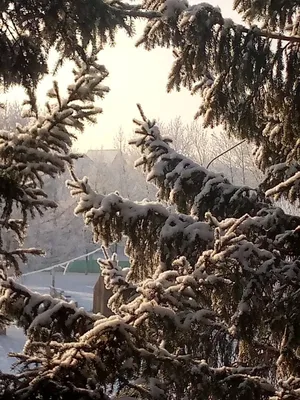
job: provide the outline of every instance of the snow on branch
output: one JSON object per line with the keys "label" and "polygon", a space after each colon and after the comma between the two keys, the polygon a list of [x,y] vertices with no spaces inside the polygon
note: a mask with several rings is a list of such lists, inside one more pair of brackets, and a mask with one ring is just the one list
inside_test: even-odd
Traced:
{"label": "snow on branch", "polygon": [[92,328],[94,322],[105,317],[86,312],[83,308],[77,308],[73,302],[68,302],[56,299],[49,295],[44,295],[34,292],[10,278],[1,282],[0,310],[1,316],[16,321],[18,325],[22,327],[31,341],[40,342],[51,340],[65,341],[76,340],[77,337]]}
{"label": "snow on branch", "polygon": [[[271,30],[262,29],[255,25],[251,28],[236,23],[230,18],[226,18],[222,16],[220,7],[211,4],[207,2],[201,2],[197,4],[191,4],[186,0],[156,0],[158,1],[144,0],[144,8],[149,12],[153,11],[153,16],[156,14],[157,19],[151,21],[151,15],[142,36],[138,41],[138,45],[144,44],[148,50],[156,45],[176,45],[180,44],[181,35],[184,35],[186,29],[192,30],[200,19],[205,26],[198,26],[195,33],[202,33],[205,39],[204,34],[210,31],[209,40],[215,34],[219,34],[221,30],[223,37],[229,32],[238,31],[246,36],[251,33],[251,29],[255,28],[256,34],[262,38],[279,40],[294,43],[300,43],[300,37],[296,33],[292,34],[283,34],[283,26],[277,27],[279,32],[275,32],[277,23],[276,19],[277,15],[272,7],[273,14],[272,17],[274,23]],[[287,13],[280,16],[280,23],[287,17]],[[251,3],[251,11],[253,13],[253,7]],[[259,15],[261,17],[262,10],[260,10]],[[171,34],[172,31],[178,35]],[[291,5],[290,13],[293,8]],[[268,19],[265,20],[267,25]],[[255,20],[255,16],[251,21]],[[295,26],[296,31],[298,26]],[[247,16],[249,18],[249,11]]]}
{"label": "snow on branch", "polygon": [[164,264],[167,270],[178,255],[184,253],[191,262],[195,262],[201,252],[209,246],[213,238],[213,232],[211,226],[204,222],[200,222],[193,217],[182,214],[171,213],[161,204],[153,202],[146,202],[136,203],[122,197],[116,193],[105,195],[97,194],[89,185],[86,177],[79,181],[73,174],[73,181],[68,181],[67,185],[70,189],[72,196],[79,196],[78,204],[75,210],[75,214],[82,214],[86,224],[91,224],[94,235],[94,242],[106,245],[119,241],[123,236],[127,236],[126,252],[131,259],[130,278],[134,280],[142,280],[146,277],[150,277],[160,263]]}
{"label": "snow on branch", "polygon": [[160,399],[167,400],[171,399],[170,394],[176,393],[178,399],[185,395],[192,399],[200,397],[208,399],[216,392],[220,391],[228,396],[232,390],[239,392],[241,385],[245,391],[255,394],[249,399],[262,400],[275,393],[274,386],[258,375],[265,368],[249,367],[236,368],[232,367],[214,368],[203,360],[198,360],[188,356],[173,355],[164,349],[151,346],[144,340],[136,336],[136,330],[114,316],[106,323],[98,324],[98,340],[91,340],[87,337],[82,337],[83,341],[68,344],[50,343],[57,351],[54,357],[20,357],[23,363],[29,365],[37,362],[38,367],[29,367],[26,372],[19,374],[19,381],[15,383],[14,392],[18,395],[29,395],[34,387],[34,393],[43,393],[43,386],[50,381],[54,390],[59,390],[63,384],[65,394],[72,394],[76,388],[78,393],[83,388],[90,388],[84,392],[86,399],[109,399],[102,394],[109,392],[109,386],[114,383],[118,398],[143,398],[156,400]]}
{"label": "snow on branch", "polygon": [[109,305],[114,312],[121,309],[122,302],[127,303],[131,296],[136,297],[136,287],[129,286],[128,282],[137,281],[142,281],[146,278],[151,278],[156,271],[166,271],[174,269],[171,263],[183,254],[191,265],[195,264],[202,252],[213,247],[214,235],[214,228],[218,227],[224,233],[231,225],[236,225],[237,235],[246,235],[248,239],[253,241],[253,245],[271,252],[275,250],[280,251],[282,255],[286,255],[293,258],[297,257],[298,252],[292,254],[291,250],[299,235],[299,218],[286,215],[280,208],[273,208],[263,209],[254,217],[250,217],[238,222],[234,219],[227,219],[219,223],[215,217],[207,214],[207,222],[200,222],[191,216],[181,214],[171,213],[159,203],[135,203],[122,197],[116,193],[105,195],[97,194],[90,186],[86,178],[79,180],[73,175],[73,180],[67,183],[71,191],[72,196],[79,196],[78,204],[75,210],[75,214],[82,214],[87,224],[91,224],[94,234],[94,241],[106,245],[120,240],[123,235],[127,237],[126,251],[130,259],[131,267],[127,276],[117,268],[117,260],[108,260],[102,264],[107,287],[113,289],[114,293]]}
{"label": "snow on branch", "polygon": [[[35,211],[42,213],[44,209],[56,207],[55,202],[48,198],[43,189],[43,181],[45,176],[53,177],[64,172],[67,165],[71,165],[79,156],[71,152],[72,143],[78,132],[82,132],[86,122],[96,122],[95,118],[102,110],[94,106],[93,102],[98,98],[102,98],[109,89],[101,83],[107,75],[107,70],[96,62],[96,55],[94,53],[84,62],[78,60],[73,72],[74,78],[74,83],[69,85],[67,97],[62,98],[57,82],[53,82],[53,87],[48,93],[48,99],[45,112],[39,116],[36,106],[36,98],[30,98],[24,105],[24,117],[31,117],[31,121],[26,127],[16,126],[16,132],[0,131],[0,168],[1,236],[8,230],[14,232],[20,241],[24,235],[28,214],[34,215]],[[17,270],[17,261],[16,256],[23,253],[17,253],[4,254],[4,258],[8,264],[13,264]],[[12,216],[16,214],[16,209],[20,210],[22,218],[15,221]]]}
{"label": "snow on branch", "polygon": [[154,121],[148,120],[139,106],[143,121],[134,120],[138,127],[135,132],[139,137],[129,142],[141,150],[142,156],[134,163],[137,167],[142,166],[147,175],[147,179],[153,182],[159,189],[157,196],[160,199],[176,206],[179,211],[203,220],[207,212],[211,212],[218,220],[223,220],[220,226],[227,227],[226,219],[237,218],[245,214],[252,216],[239,226],[240,233],[246,234],[248,238],[256,243],[263,243],[271,250],[275,248],[290,256],[292,247],[299,237],[300,217],[285,214],[280,208],[272,206],[269,201],[265,199],[262,191],[243,186],[236,186],[232,184],[221,174],[212,172],[197,164],[188,158],[176,152],[170,145],[171,140],[166,137],[162,137],[159,128]]}
{"label": "snow on branch", "polygon": [[[237,1],[234,6],[242,11],[245,20],[253,25],[247,27],[223,16],[220,8],[206,2],[190,5],[186,0],[145,0],[145,6],[148,10],[159,11],[164,15],[161,19],[148,21],[138,45],[142,44],[149,50],[157,46],[173,48],[174,62],[169,76],[168,91],[185,87],[194,94],[199,93],[201,97],[199,109],[195,117],[203,116],[204,127],[222,126],[233,137],[254,142],[258,147],[257,164],[264,171],[275,164],[282,163],[290,164],[292,160],[299,159],[300,144],[298,133],[299,109],[293,105],[298,103],[298,84],[300,31],[298,18],[300,2],[293,0],[278,4],[268,1],[257,2],[253,5],[251,1]],[[299,198],[297,190],[299,182],[288,181],[287,191],[295,185],[290,197]],[[282,186],[275,192],[285,194]],[[280,101],[283,92],[286,102]],[[266,29],[258,27],[257,22]],[[247,90],[241,91],[245,86]]]}
{"label": "snow on branch", "polygon": [[[262,248],[272,251],[276,250],[279,251],[282,257],[288,257],[294,260],[300,256],[300,250],[295,245],[298,241],[300,237],[300,217],[292,215],[286,214],[281,208],[273,206],[274,207],[269,207],[263,208],[254,216],[246,219],[238,226],[237,231],[240,234],[244,234],[247,238],[250,241]],[[215,224],[220,227],[221,230],[225,230],[232,222],[231,218],[218,222],[215,219]]]}
{"label": "snow on branch", "polygon": [[[277,394],[275,388],[268,380],[271,367],[278,358],[278,369],[283,365],[291,369],[297,361],[288,350],[297,345],[293,331],[289,331],[288,339],[282,347],[282,340],[286,335],[286,326],[298,307],[292,303],[296,293],[290,291],[299,280],[299,267],[294,263],[281,262],[270,252],[260,249],[236,233],[238,226],[244,222],[244,218],[233,222],[223,234],[217,226],[215,231],[213,248],[203,253],[196,265],[189,264],[183,257],[173,263],[173,270],[157,272],[154,277],[139,284],[137,297],[119,307],[118,315],[94,321],[93,327],[72,343],[54,341],[35,343],[39,357],[31,354],[19,356],[21,363],[28,366],[34,362],[38,367],[25,371],[24,380],[38,386],[49,377],[56,383],[72,381],[79,387],[86,385],[87,377],[84,371],[89,370],[90,385],[99,384],[102,388],[111,383],[116,385],[126,393],[147,394],[149,399],[169,399],[168,393],[188,394],[188,398],[209,398],[219,386],[223,390],[241,390],[240,384],[255,395],[254,400]],[[274,324],[278,317],[278,307],[284,310],[285,323]],[[269,339],[266,343],[265,330],[261,330],[261,323],[270,331]],[[116,285],[125,283],[122,279],[116,281],[110,273]],[[250,355],[257,365],[249,366]],[[278,297],[271,289],[275,285],[278,289]],[[221,368],[212,365],[226,365]],[[174,379],[180,374],[181,380]],[[147,369],[150,364],[152,373]],[[49,353],[49,348],[56,351]],[[237,275],[236,270],[242,271]]]}
{"label": "snow on branch", "polygon": [[153,181],[159,189],[158,198],[168,202],[177,206],[179,212],[195,215],[200,219],[203,219],[206,212],[209,211],[215,216],[222,219],[229,217],[239,217],[247,213],[251,215],[255,215],[257,211],[265,205],[263,196],[255,190],[247,186],[236,186],[230,183],[222,174],[212,172],[208,170],[172,149],[169,144],[171,140],[167,138],[162,137],[159,128],[154,121],[147,120],[142,112],[143,121],[133,120],[139,127],[135,130],[139,137],[130,141],[130,144],[134,145],[140,149],[142,157],[136,161],[135,166],[142,166],[147,173],[147,181]]}
{"label": "snow on branch", "polygon": [[[76,321],[71,334],[61,341],[59,334],[50,340],[32,330],[36,336],[25,346],[26,354],[18,356],[22,365],[29,367],[21,378],[22,390],[30,390],[31,384],[38,388],[49,379],[56,384],[71,382],[79,389],[90,385],[96,390],[107,388],[109,384],[118,386],[120,391],[137,396],[146,394],[149,399],[170,399],[167,394],[176,392],[179,398],[186,394],[190,398],[210,398],[218,387],[231,393],[233,387],[240,393],[241,385],[255,395],[252,399],[264,399],[293,389],[288,385],[275,387],[270,383],[279,371],[285,376],[300,365],[295,353],[298,345],[297,331],[293,328],[300,318],[298,306],[300,299],[300,273],[299,262],[288,262],[281,259],[279,254],[264,249],[246,240],[244,235],[239,234],[240,227],[248,221],[247,217],[226,221],[226,227],[216,221],[212,216],[208,216],[215,224],[211,248],[202,252],[196,264],[190,264],[184,256],[175,260],[168,271],[159,266],[152,276],[137,284],[131,284],[125,271],[122,275],[115,256],[102,262],[106,284],[114,290],[114,299],[110,301],[117,315],[107,318],[79,313],[83,322],[77,322],[78,311],[70,304],[32,293],[9,279],[5,294],[1,300],[2,308],[11,304],[15,314],[28,328],[36,323],[60,332],[59,321]],[[73,189],[83,191],[79,210],[89,212],[91,204],[98,205],[106,198],[91,191],[87,183],[78,181],[72,182]],[[120,289],[127,287],[130,293],[121,304],[119,295],[123,295]],[[46,305],[51,301],[49,311],[40,312],[41,304]],[[274,364],[279,369],[272,371]],[[180,373],[181,380],[176,379]],[[24,308],[25,314],[19,311]]]}
{"label": "snow on branch", "polygon": [[112,290],[113,294],[109,299],[107,305],[115,314],[119,314],[120,308],[123,305],[127,303],[137,296],[138,292],[138,286],[135,284],[127,280],[128,272],[131,270],[128,268],[120,268],[116,254],[109,258],[106,251],[103,247],[103,251],[106,256],[106,259],[99,259],[98,262],[100,266],[106,289]]}
{"label": "snow on branch", "polygon": [[[265,178],[261,185],[262,188],[266,190],[266,196],[272,197],[276,200],[282,196],[286,197],[290,202],[294,203],[298,199],[298,195],[300,186],[300,167],[299,163],[294,161],[290,162],[287,162],[276,164],[271,167],[267,169],[267,173]],[[297,159],[297,156],[294,158]]]}

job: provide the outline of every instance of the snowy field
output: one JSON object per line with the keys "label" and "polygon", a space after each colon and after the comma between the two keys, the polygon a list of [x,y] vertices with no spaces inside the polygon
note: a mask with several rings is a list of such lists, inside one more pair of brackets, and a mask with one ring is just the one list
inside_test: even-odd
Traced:
{"label": "snowy field", "polygon": [[[71,299],[77,302],[79,306],[83,307],[88,311],[92,311],[93,295],[93,289],[99,275],[95,273],[86,275],[82,273],[68,273],[64,275],[61,273],[55,272],[55,288],[64,290],[64,294],[71,297]],[[3,372],[9,372],[15,359],[7,356],[9,352],[21,352],[25,342],[25,336],[22,329],[20,329],[14,326],[7,327],[7,335],[5,336],[0,335],[0,370]],[[47,272],[42,272],[25,276],[21,276],[18,281],[34,291],[44,294],[49,294],[52,283],[52,276]]]}

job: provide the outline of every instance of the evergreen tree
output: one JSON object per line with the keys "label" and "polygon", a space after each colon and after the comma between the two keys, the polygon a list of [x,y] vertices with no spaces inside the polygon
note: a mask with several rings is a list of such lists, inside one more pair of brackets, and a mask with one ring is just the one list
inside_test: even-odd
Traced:
{"label": "evergreen tree", "polygon": [[[149,49],[157,45],[174,47],[176,59],[170,77],[169,88],[184,86],[201,91],[204,100],[199,113],[205,115],[206,124],[223,123],[233,135],[254,141],[259,147],[257,152],[260,168],[268,169],[266,181],[258,189],[233,185],[221,174],[212,173],[172,149],[169,139],[162,136],[156,123],[147,119],[139,106],[142,120],[137,122],[136,138],[130,143],[140,150],[141,158],[136,162],[158,188],[158,202],[132,202],[117,193],[101,194],[92,189],[86,177],[80,179],[73,173],[68,186],[78,201],[75,211],[92,229],[95,242],[106,246],[127,236],[127,253],[130,258],[130,268],[122,271],[115,256],[100,262],[106,286],[114,292],[108,304],[114,314],[109,318],[89,313],[73,304],[32,292],[12,279],[2,279],[0,305],[3,319],[16,320],[29,336],[23,353],[17,355],[20,371],[17,375],[2,374],[0,384],[2,399],[134,399],[191,400],[196,399],[295,400],[300,398],[300,367],[299,356],[300,334],[300,276],[299,249],[300,217],[286,214],[272,203],[270,196],[286,195],[292,202],[298,198],[299,74],[299,1],[236,1],[235,6],[251,24],[257,21],[261,26],[240,26],[222,16],[219,9],[204,3],[192,6],[181,0],[145,1],[142,9],[119,3],[89,2],[93,9],[91,37],[83,35],[75,13],[77,3],[59,2],[65,7],[63,17],[71,15],[72,23],[60,24],[75,32],[57,30],[57,40],[63,55],[69,57],[80,48],[80,57],[76,56],[75,84],[70,85],[68,99],[62,99],[56,83],[51,91],[47,115],[38,117],[32,98],[30,113],[37,120],[32,126],[18,129],[15,134],[1,132],[0,156],[2,161],[1,194],[3,207],[2,228],[14,230],[21,238],[28,213],[54,206],[41,189],[44,175],[55,176],[76,158],[69,150],[73,135],[69,128],[83,129],[83,120],[91,120],[100,111],[91,104],[96,96],[102,97],[107,90],[101,83],[107,72],[96,61],[95,53],[89,58],[82,54],[88,42],[108,36],[130,16],[144,16],[150,18],[141,41]],[[27,7],[39,4],[42,17],[34,32],[46,33],[46,6],[40,2],[29,2]],[[37,250],[18,250],[10,253],[2,251],[6,261],[18,266],[16,257]],[[23,212],[20,220],[11,220],[16,205]],[[66,41],[70,33],[72,53],[59,38],[61,34]],[[40,34],[41,40],[47,41],[47,34]],[[56,24],[62,16],[54,13]],[[17,2],[11,10],[20,10]],[[82,8],[86,2],[78,1]],[[29,86],[34,87],[34,78]]]}
{"label": "evergreen tree", "polygon": [[[176,206],[177,212],[172,212],[159,203],[134,203],[115,193],[104,195],[97,193],[90,187],[86,178],[79,180],[73,174],[73,180],[68,183],[72,195],[80,198],[75,213],[83,215],[86,223],[92,226],[95,241],[107,245],[127,235],[127,250],[131,263],[130,270],[121,270],[115,256],[101,262],[106,286],[114,291],[108,305],[115,314],[108,318],[87,313],[71,304],[33,293],[10,279],[3,284],[2,309],[7,315],[13,316],[27,332],[28,340],[22,355],[17,355],[24,371],[14,382],[10,376],[4,376],[4,383],[9,381],[16,399],[21,394],[30,398],[48,398],[109,399],[117,390],[119,398],[146,399],[266,399],[299,399],[299,363],[297,354],[299,343],[299,255],[294,245],[299,241],[299,218],[287,215],[267,201],[259,191],[232,185],[222,175],[212,173],[176,152],[170,147],[168,138],[162,137],[155,123],[147,120],[142,113],[143,121],[136,121],[138,138],[131,142],[141,150],[142,156],[138,161],[159,188],[158,198]],[[12,394],[9,389],[4,388],[4,393]]]}
{"label": "evergreen tree", "polygon": [[[37,212],[42,213],[44,209],[56,207],[56,203],[48,198],[42,188],[45,177],[53,177],[65,171],[66,165],[70,164],[79,156],[70,152],[72,141],[76,136],[71,130],[83,131],[85,121],[95,122],[95,116],[102,111],[89,102],[98,96],[102,97],[109,89],[100,83],[107,75],[105,68],[97,63],[93,54],[85,63],[77,59],[77,66],[74,70],[74,84],[69,86],[67,98],[62,100],[56,81],[48,94],[47,112],[43,115],[35,117],[34,122],[24,127],[17,125],[15,133],[3,130],[0,133],[0,177],[1,197],[0,246],[2,242],[1,237],[5,231],[14,231],[22,243],[27,225],[28,215],[33,215]],[[19,272],[17,257],[26,262],[26,253],[38,254],[42,253],[35,249],[17,249],[11,252],[4,251],[1,247],[0,252],[6,262],[1,264],[1,268],[5,273],[6,265],[15,267],[15,272]],[[35,115],[30,99],[25,105],[25,115]]]}

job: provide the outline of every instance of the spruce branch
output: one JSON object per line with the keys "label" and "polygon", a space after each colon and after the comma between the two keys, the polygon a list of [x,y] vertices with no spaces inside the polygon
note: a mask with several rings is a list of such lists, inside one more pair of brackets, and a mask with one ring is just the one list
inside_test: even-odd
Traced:
{"label": "spruce branch", "polygon": [[264,28],[273,29],[277,29],[283,32],[289,31],[293,34],[299,34],[299,4],[297,0],[289,0],[280,4],[269,0],[253,4],[250,0],[236,0],[234,3],[234,7],[238,12],[242,14],[244,19],[250,22],[259,21],[263,24]]}
{"label": "spruce branch", "polygon": [[[161,135],[159,128],[154,121],[150,121],[146,116],[140,105],[138,106],[143,121],[133,120],[138,127],[135,132],[138,137],[131,140],[130,144],[135,146],[141,151],[141,157],[135,163],[136,167],[142,166],[147,175],[147,180],[153,182],[159,189],[157,196],[159,200],[175,205],[178,211],[193,215],[200,220],[204,220],[208,212],[216,218],[211,222],[216,225],[218,220],[240,217],[247,213],[251,217],[244,221],[238,229],[241,234],[245,234],[255,243],[259,243],[271,250],[276,249],[290,257],[297,258],[300,254],[295,248],[294,244],[299,238],[300,219],[295,216],[286,214],[278,207],[273,206],[271,202],[264,197],[262,188],[255,189],[245,186],[236,186],[232,184],[221,174],[217,174],[204,168],[183,155],[175,151],[171,146],[171,140]],[[219,223],[223,230],[228,224],[226,219]],[[295,174],[295,169],[292,165],[286,172]],[[280,170],[279,165],[276,171],[286,170],[284,164]],[[280,182],[280,175],[276,182]]]}
{"label": "spruce branch", "polygon": [[[187,88],[193,93],[199,92],[203,98],[195,118],[203,115],[205,127],[212,127],[222,124],[229,134],[241,140],[247,139],[257,144],[256,160],[259,168],[265,171],[274,165],[285,163],[290,164],[299,158],[300,144],[298,137],[299,110],[298,105],[299,46],[300,42],[299,19],[299,3],[292,2],[279,7],[272,3],[265,7],[263,3],[253,5],[244,1],[241,10],[246,3],[247,14],[245,18],[253,22],[258,19],[271,23],[264,28],[253,25],[249,28],[235,23],[231,19],[223,17],[219,8],[206,3],[190,6],[183,1],[168,2],[159,1],[145,1],[145,7],[163,12],[163,18],[158,21],[149,21],[138,44],[144,44],[148,51],[156,46],[168,47],[172,45],[175,60],[169,76],[168,90]],[[285,196],[291,201],[298,200],[297,180],[294,185],[290,185],[291,190],[278,190],[276,194]],[[269,190],[273,187],[266,179],[265,184]],[[278,32],[270,30],[278,28]]]}
{"label": "spruce branch", "polygon": [[[109,89],[101,83],[107,75],[107,70],[96,62],[96,55],[92,54],[85,63],[78,59],[76,67],[73,72],[75,81],[68,89],[68,94],[66,98],[62,98],[57,83],[53,82],[53,88],[49,91],[45,114],[33,118],[25,127],[16,126],[16,132],[0,131],[0,183],[1,193],[0,200],[2,205],[1,216],[1,236],[8,229],[16,234],[20,240],[24,237],[28,215],[34,216],[35,212],[43,213],[44,209],[56,207],[56,203],[49,199],[43,189],[43,183],[45,176],[54,177],[64,172],[66,165],[70,165],[80,156],[69,152],[77,133],[83,132],[85,122],[95,122],[94,117],[103,111],[99,108],[95,107],[92,102],[97,98],[102,98]],[[11,263],[18,272],[17,256],[22,260],[22,252],[2,252],[7,262]],[[34,111],[36,99],[29,99],[25,103],[25,109],[24,117],[37,115]],[[18,223],[12,224],[13,217],[16,213],[16,208],[20,209],[22,218]],[[33,251],[24,250],[24,254],[33,253]]]}
{"label": "spruce branch", "polygon": [[142,157],[135,162],[135,167],[142,166],[147,175],[147,180],[153,182],[160,189],[157,195],[159,199],[176,205],[179,212],[190,214],[197,216],[200,220],[204,218],[205,213],[209,211],[218,218],[235,217],[239,217],[246,213],[254,216],[260,208],[266,207],[267,203],[262,195],[259,191],[246,186],[235,186],[228,181],[222,174],[217,174],[207,170],[186,157],[178,153],[171,148],[169,144],[171,139],[162,137],[159,128],[154,121],[147,120],[140,106],[138,106],[144,122],[133,120],[138,126],[135,132],[139,137],[130,141],[130,144],[135,146],[142,152]]}
{"label": "spruce branch", "polygon": [[[177,255],[180,248],[182,253],[187,252],[187,256],[190,260],[195,262],[199,253],[208,246],[212,238],[211,228],[207,223],[198,221],[191,216],[186,216],[182,214],[172,214],[161,204],[153,202],[147,202],[135,203],[115,193],[104,195],[96,193],[90,186],[86,177],[81,180],[75,177],[75,180],[66,182],[72,196],[79,196],[78,206],[74,209],[76,215],[82,214],[86,224],[91,224],[94,235],[94,243],[102,243],[106,246],[121,239],[123,235],[127,237],[126,252],[131,260],[130,278],[134,280],[139,280],[151,276],[158,263],[163,262],[167,269]],[[182,232],[178,235],[179,226]]]}
{"label": "spruce branch", "polygon": [[[127,392],[137,384],[149,392],[149,399],[157,398],[151,388],[164,389],[160,394],[175,393],[179,396],[186,392],[194,399],[200,392],[208,399],[216,389],[226,381],[228,393],[241,384],[249,386],[250,393],[256,393],[252,400],[277,395],[293,390],[289,383],[274,385],[269,380],[271,375],[275,378],[277,372],[271,369],[278,358],[278,370],[284,360],[286,372],[298,366],[298,362],[294,355],[295,344],[295,333],[290,332],[289,340],[283,348],[281,344],[288,324],[299,314],[295,305],[295,283],[298,288],[299,264],[280,260],[270,252],[258,248],[237,233],[238,227],[245,222],[245,218],[232,222],[223,233],[216,227],[213,249],[204,252],[194,267],[182,258],[173,263],[174,270],[157,272],[157,276],[140,283],[138,295],[119,308],[119,315],[95,320],[92,328],[86,332],[74,342],[43,341],[32,343],[32,356],[27,348],[28,354],[19,358],[26,365],[37,362],[37,368],[29,369],[20,379],[25,392],[34,385],[36,392],[50,377],[58,384],[71,380],[78,389],[87,384],[86,369],[94,371],[88,375],[92,381],[104,385],[108,382],[119,382],[122,375],[123,389]],[[274,324],[284,306],[284,323]],[[212,367],[211,363],[215,360],[227,363],[226,367]],[[155,374],[155,382],[147,370],[147,365],[151,365]],[[172,377],[179,371],[182,375],[180,382]],[[143,376],[144,372],[148,378],[135,380],[136,374]],[[258,364],[252,367],[248,366],[250,359]],[[238,282],[234,272],[241,269]],[[238,340],[239,353],[234,351]],[[264,339],[269,331],[269,343]],[[189,338],[181,333],[189,331]],[[198,384],[186,386],[195,380]],[[209,363],[204,362],[202,358],[209,358]],[[234,325],[227,329],[233,319]],[[227,346],[221,346],[225,339]],[[212,346],[202,346],[204,342]],[[65,303],[59,302],[63,308]],[[199,389],[199,381],[203,383]],[[266,328],[262,331],[261,324]],[[274,285],[278,291],[273,291]]]}
{"label": "spruce branch", "polygon": [[77,337],[92,328],[94,322],[104,317],[100,315],[92,314],[87,312],[82,308],[77,308],[73,302],[68,302],[53,298],[49,295],[44,295],[34,292],[10,278],[1,282],[1,290],[0,303],[1,317],[6,317],[11,320],[16,321],[18,325],[24,329],[28,338],[32,342],[46,342],[50,340],[76,341]]}
{"label": "spruce branch", "polygon": [[[271,32],[264,30],[260,30],[259,33],[260,36],[263,37],[270,39],[274,39],[278,41],[286,41],[290,43],[300,43],[300,37],[295,35],[291,36],[275,32]],[[245,33],[249,33],[250,29],[244,28],[243,31]]]}

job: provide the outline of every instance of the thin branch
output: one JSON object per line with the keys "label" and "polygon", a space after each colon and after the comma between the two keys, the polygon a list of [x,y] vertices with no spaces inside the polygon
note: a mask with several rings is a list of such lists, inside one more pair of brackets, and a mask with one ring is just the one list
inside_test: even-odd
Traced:
{"label": "thin branch", "polygon": [[[260,30],[259,35],[259,36],[271,39],[273,39],[281,41],[287,41],[295,43],[300,43],[300,36],[290,36],[279,33],[266,31],[264,30]],[[243,28],[242,32],[247,33],[252,29],[247,28]]]}
{"label": "thin branch", "polygon": [[219,154],[215,157],[207,164],[206,169],[208,169],[211,164],[217,159],[228,152],[229,152],[240,145],[246,141],[246,139],[243,140],[226,150]]}
{"label": "thin branch", "polygon": [[[128,4],[123,4],[120,2],[115,2],[112,4],[117,4],[121,6],[120,8],[113,5],[109,5],[111,9],[125,15],[133,17],[140,17],[148,19],[160,18],[164,15],[160,12],[152,10],[151,11],[143,10],[141,5],[132,6]],[[257,28],[259,36],[271,39],[296,43],[300,43],[300,36],[290,36],[275,32],[271,32]],[[254,27],[247,28],[243,26],[242,31],[244,33],[249,33]]]}
{"label": "thin branch", "polygon": [[121,2],[120,5],[122,4],[122,8],[117,7],[112,5],[109,6],[110,10],[122,14],[120,15],[124,15],[132,17],[139,17],[149,19],[160,18],[164,15],[163,14],[157,11],[151,10],[150,11],[141,9],[141,6],[137,5],[137,6],[130,7],[130,5],[123,5]]}

